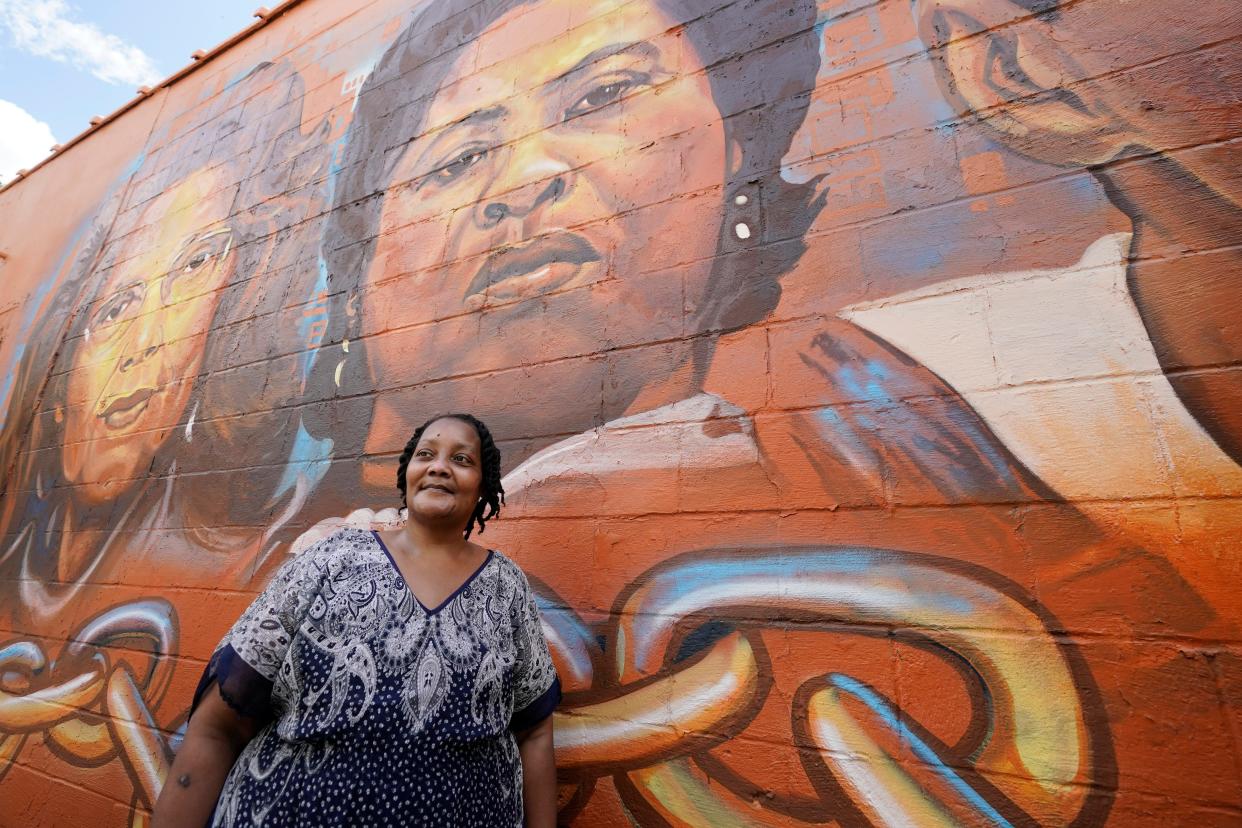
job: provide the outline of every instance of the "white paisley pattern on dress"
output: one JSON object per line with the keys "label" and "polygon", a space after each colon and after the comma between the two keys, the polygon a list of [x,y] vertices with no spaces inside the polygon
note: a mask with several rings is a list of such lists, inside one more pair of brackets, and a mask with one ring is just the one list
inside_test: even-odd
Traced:
{"label": "white paisley pattern on dress", "polygon": [[537,722],[553,710],[561,692],[527,578],[511,560],[494,550],[472,576],[438,608],[425,608],[410,590],[377,534],[349,527],[317,543],[287,563],[222,640],[205,679],[217,681],[230,704],[242,709],[229,671],[251,675],[248,693],[270,693],[272,720],[245,749],[226,780],[213,825],[373,824],[521,824],[521,766],[511,728]]}

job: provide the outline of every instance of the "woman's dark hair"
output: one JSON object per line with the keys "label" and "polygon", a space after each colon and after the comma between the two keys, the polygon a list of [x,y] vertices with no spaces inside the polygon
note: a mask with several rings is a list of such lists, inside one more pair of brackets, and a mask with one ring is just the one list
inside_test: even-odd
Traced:
{"label": "woman's dark hair", "polygon": [[[815,0],[763,0],[723,4],[718,0],[650,0],[666,12],[698,52],[723,121],[727,147],[725,200],[746,193],[751,226],[763,229],[747,242],[736,239],[728,213],[718,232],[718,248],[706,299],[698,311],[699,331],[723,332],[756,322],[774,309],[780,296],[779,278],[791,269],[805,250],[802,239],[822,204],[817,180],[793,185],[781,177],[781,163],[805,117],[820,63]],[[323,252],[337,309],[332,322],[334,339],[353,338],[360,314],[344,312],[357,285],[371,264],[386,187],[406,144],[422,131],[429,106],[466,46],[506,13],[539,0],[444,0],[424,5],[376,64],[361,88],[334,187],[333,210],[328,222]]]}
{"label": "woman's dark hair", "polygon": [[479,436],[481,448],[481,466],[482,476],[479,499],[465,530],[465,538],[469,539],[476,524],[481,535],[484,531],[485,522],[499,515],[500,507],[504,502],[501,467],[501,454],[487,426],[480,420],[472,415],[463,413],[450,413],[432,417],[416,429],[400,455],[397,471],[397,487],[401,494],[401,503],[405,507],[407,490],[406,475],[409,463],[419,442],[425,431],[431,424],[444,419],[454,419],[472,426]]}

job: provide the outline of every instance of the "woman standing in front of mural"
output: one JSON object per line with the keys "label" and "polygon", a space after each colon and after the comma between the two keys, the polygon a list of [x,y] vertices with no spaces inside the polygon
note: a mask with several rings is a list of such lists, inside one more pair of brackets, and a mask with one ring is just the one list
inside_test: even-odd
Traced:
{"label": "woman standing in front of mural", "polygon": [[[407,418],[428,407],[488,406],[513,436],[520,465],[504,478],[512,508],[499,530],[544,592],[553,651],[575,713],[558,722],[558,766],[575,782],[563,815],[605,825],[631,818],[682,825],[906,820],[1091,822],[1106,812],[1112,769],[1109,739],[1087,671],[1071,646],[1049,634],[1056,622],[1012,581],[1030,579],[1028,535],[1054,525],[1058,542],[1039,549],[1040,565],[1065,566],[1100,543],[1099,531],[1024,471],[956,393],[904,356],[840,320],[824,321],[784,356],[806,379],[799,412],[734,405],[726,394],[753,400],[747,375],[731,377],[721,396],[707,386],[721,333],[759,323],[777,304],[780,276],[796,265],[816,209],[813,186],[793,186],[780,176],[781,161],[802,121],[819,60],[813,2],[716,5],[666,0],[621,4],[540,2],[435,3],[421,10],[371,72],[356,106],[325,246],[339,294],[360,308],[335,335],[364,343],[371,374],[354,369],[349,394],[381,389],[370,444],[379,453]],[[896,644],[910,645],[902,714],[865,652],[888,662]],[[1166,605],[1164,572],[1134,586],[1154,606]],[[825,648],[825,630],[789,628],[788,619],[847,624]],[[595,550],[594,566],[568,572],[564,549]],[[896,757],[914,739],[922,751],[913,766]],[[791,729],[792,746],[775,751],[771,735]],[[854,753],[877,757],[874,769],[850,763]],[[1018,632],[1011,638],[980,635],[987,628]]]}
{"label": "woman standing in front of mural", "polygon": [[[239,322],[278,307],[272,300],[311,292],[291,257],[300,252],[298,223],[313,213],[314,199],[290,190],[289,162],[304,152],[317,152],[323,136],[301,132],[300,81],[287,65],[263,64],[173,124],[186,130],[150,151],[124,189],[117,212],[106,211],[97,218],[104,240],[63,288],[76,308],[52,365],[23,365],[18,375],[31,385],[15,396],[25,408],[7,414],[4,456],[15,458],[3,501],[4,543],[0,560],[11,594],[4,603],[16,630],[64,629],[73,642],[27,688],[47,699],[72,686],[85,696],[66,696],[57,715],[44,722],[48,742],[61,757],[93,767],[119,754],[134,777],[137,804],[153,805],[167,751],[154,728],[81,722],[74,704],[117,704],[113,680],[136,715],[154,725],[179,648],[177,615],[197,621],[198,607],[175,607],[165,596],[168,585],[247,583],[281,516],[256,528],[261,516],[289,506],[289,496],[274,502],[275,481],[253,474],[250,486],[188,486],[180,474],[218,468],[222,456],[242,465],[270,464],[287,458],[298,418],[278,409],[299,391],[296,376],[264,376],[277,411],[240,416],[256,407],[257,389],[226,369],[237,361]],[[123,604],[107,585],[141,570],[148,594]],[[82,652],[98,647],[110,667],[83,685]],[[111,649],[117,641],[147,640],[151,654],[142,658],[140,648]],[[280,116],[242,120],[242,111],[256,112],[266,103]],[[292,353],[302,344],[292,329],[276,339]],[[172,727],[184,710],[159,711],[163,726]],[[4,741],[24,739],[28,726],[9,733],[0,721]],[[100,681],[108,683],[111,702],[98,702]],[[302,156],[302,172],[315,174],[313,158]],[[249,159],[257,166],[241,170],[235,159]],[[29,348],[32,359],[49,348]],[[275,229],[295,225],[280,238]]]}
{"label": "woman standing in front of mural", "polygon": [[397,486],[410,517],[403,529],[385,533],[345,528],[290,561],[229,632],[211,660],[197,694],[196,711],[156,809],[157,825],[202,825],[214,811],[213,825],[498,826],[552,828],[556,815],[551,714],[561,694],[526,577],[507,557],[470,542],[472,530],[498,515],[502,499],[500,453],[485,425],[470,415],[454,414],[433,419],[415,431],[398,462]]}

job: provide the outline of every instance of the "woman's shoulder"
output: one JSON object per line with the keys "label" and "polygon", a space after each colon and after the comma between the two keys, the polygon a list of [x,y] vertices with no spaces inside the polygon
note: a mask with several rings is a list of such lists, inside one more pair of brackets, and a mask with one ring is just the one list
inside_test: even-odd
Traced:
{"label": "woman's shoulder", "polygon": [[368,529],[350,525],[345,525],[337,528],[318,539],[303,550],[299,555],[321,555],[371,542],[374,534]]}
{"label": "woman's shoulder", "polygon": [[508,585],[507,589],[502,586],[502,591],[515,597],[525,600],[534,600],[537,590],[533,588],[527,575],[517,562],[499,550],[490,549],[491,559],[498,575],[497,582]]}
{"label": "woman's shoulder", "polygon": [[529,583],[526,575],[518,563],[498,549],[489,547],[488,551],[494,564],[502,575],[514,580],[524,587]]}
{"label": "woman's shoulder", "polygon": [[343,526],[291,555],[290,564],[295,566],[331,569],[346,561],[351,561],[374,551],[376,546],[373,533],[368,529],[352,526]]}

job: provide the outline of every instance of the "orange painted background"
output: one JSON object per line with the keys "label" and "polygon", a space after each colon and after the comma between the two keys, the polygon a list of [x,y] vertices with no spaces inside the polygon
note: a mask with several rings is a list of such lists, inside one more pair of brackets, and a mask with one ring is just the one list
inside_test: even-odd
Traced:
{"label": "orange painted background", "polygon": [[192,690],[216,642],[280,563],[335,526],[399,521],[393,469],[410,431],[435,412],[471,410],[501,438],[509,505],[483,539],[519,561],[535,586],[566,695],[556,721],[563,822],[578,825],[1242,825],[1242,554],[1242,268],[1242,10],[1231,0],[1173,3],[1144,0],[440,0],[436,2],[296,2],[0,192],[0,465],[0,825],[142,825],[183,731]]}

